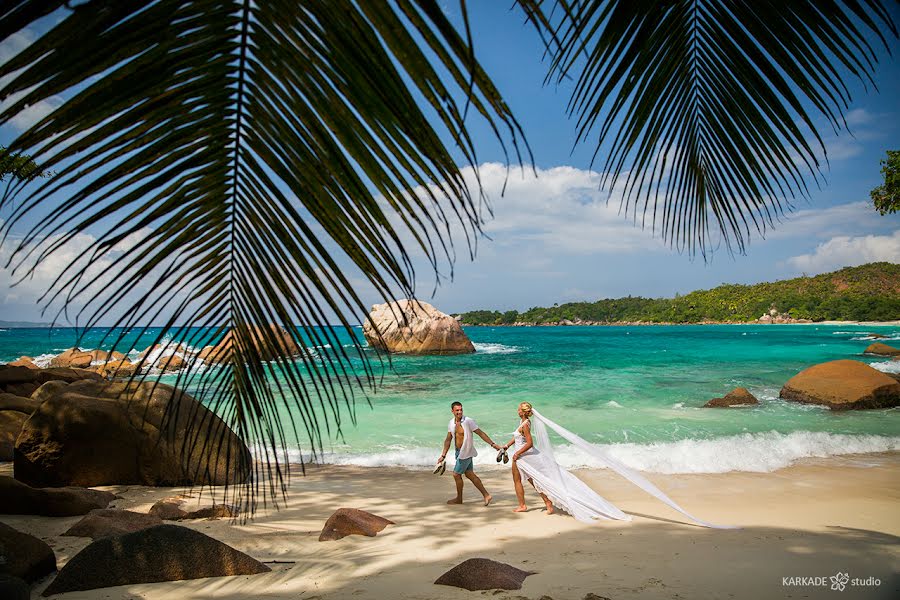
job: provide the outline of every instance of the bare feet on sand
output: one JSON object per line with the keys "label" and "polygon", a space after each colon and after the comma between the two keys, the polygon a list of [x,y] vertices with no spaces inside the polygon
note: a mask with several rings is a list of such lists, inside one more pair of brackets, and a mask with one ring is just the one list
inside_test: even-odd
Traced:
{"label": "bare feet on sand", "polygon": [[449,504],[461,504],[463,503],[461,498],[452,498],[445,503]]}
{"label": "bare feet on sand", "polygon": [[549,502],[545,504],[547,514],[554,514],[555,510],[553,504]]}
{"label": "bare feet on sand", "polygon": [[488,494],[484,496],[484,506],[489,506],[492,500],[492,495]]}
{"label": "bare feet on sand", "polygon": [[527,511],[527,507],[524,505],[522,505],[513,510],[512,512],[518,513],[525,512]]}

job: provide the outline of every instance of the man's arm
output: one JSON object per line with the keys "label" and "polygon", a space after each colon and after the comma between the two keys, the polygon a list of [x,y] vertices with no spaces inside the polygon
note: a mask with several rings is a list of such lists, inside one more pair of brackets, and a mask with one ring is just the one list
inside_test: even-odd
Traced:
{"label": "man's arm", "polygon": [[494,449],[499,449],[499,447],[492,441],[488,435],[479,428],[473,431]]}
{"label": "man's arm", "polygon": [[446,457],[448,451],[452,440],[452,434],[448,432],[444,442],[442,454],[437,461],[437,463],[443,462]]}

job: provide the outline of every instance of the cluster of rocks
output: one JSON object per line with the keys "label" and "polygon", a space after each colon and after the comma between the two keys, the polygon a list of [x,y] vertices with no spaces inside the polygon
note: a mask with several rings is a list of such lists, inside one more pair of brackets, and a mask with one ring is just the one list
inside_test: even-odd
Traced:
{"label": "cluster of rocks", "polygon": [[0,365],[0,460],[13,460],[16,478],[31,485],[46,486],[132,484],[155,485],[224,485],[244,482],[249,474],[251,458],[247,447],[218,416],[189,395],[171,386],[155,382],[110,382],[93,372],[76,369],[32,369]]}
{"label": "cluster of rocks", "polygon": [[[846,359],[826,362],[805,369],[786,382],[779,394],[782,399],[789,401],[826,406],[833,410],[879,409],[900,406],[900,375],[882,372],[860,361]],[[750,406],[758,404],[758,400],[745,388],[737,388],[725,396],[708,401],[703,407],[719,407]],[[882,343],[874,343],[865,350],[866,354],[889,357],[900,358],[900,350]]]}
{"label": "cluster of rocks", "polygon": [[[121,585],[262,573],[272,570],[253,558],[206,535],[186,527],[166,524],[157,516],[107,507],[117,497],[112,494],[81,488],[45,489],[32,488],[8,477],[0,477],[0,514],[35,514],[49,516],[86,515],[60,535],[92,538],[93,542],[69,560],[43,592],[42,596]],[[56,557],[51,547],[41,539],[0,523],[0,598],[29,598],[31,585],[57,571]]]}
{"label": "cluster of rocks", "polygon": [[[90,538],[94,541],[69,560],[43,592],[43,596],[122,585],[264,573],[272,569],[248,555],[193,529],[164,522],[237,516],[237,508],[218,504],[192,512],[181,510],[182,497],[166,498],[154,504],[148,514],[108,507],[117,498],[114,494],[82,488],[34,488],[8,477],[0,476],[0,514],[33,514],[47,516],[85,516],[60,535]],[[56,557],[51,547],[39,538],[0,523],[0,598],[29,598],[31,585],[57,571]],[[393,522],[360,509],[340,508],[328,519],[318,541],[338,540],[348,535],[374,536]]]}
{"label": "cluster of rocks", "polygon": [[[205,347],[196,352],[182,344],[155,344],[138,353],[133,361],[119,351],[94,350],[88,351],[73,347],[52,358],[49,367],[54,368],[74,368],[92,371],[106,378],[130,378],[136,373],[153,369],[163,372],[175,372],[188,367],[198,360],[208,364],[225,364],[244,354],[243,349],[252,347],[265,360],[272,360],[281,355],[295,356],[301,354],[301,349],[289,333],[279,326],[270,324],[264,327],[252,326],[242,329],[241,335],[229,330],[219,343]],[[32,356],[21,356],[7,365],[23,367],[35,370],[40,369]]]}

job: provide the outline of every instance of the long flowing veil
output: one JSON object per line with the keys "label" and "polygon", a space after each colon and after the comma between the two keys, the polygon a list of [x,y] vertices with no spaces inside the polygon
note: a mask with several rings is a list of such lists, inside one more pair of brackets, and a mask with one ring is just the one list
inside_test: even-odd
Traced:
{"label": "long flowing veil", "polygon": [[552,445],[544,425],[552,429],[562,437],[607,467],[695,522],[705,527],[720,529],[735,529],[739,527],[728,525],[716,525],[695,517],[682,508],[652,483],[640,474],[612,456],[602,448],[585,440],[579,436],[543,416],[537,410],[531,409],[536,421],[532,428],[532,436],[534,444],[541,453],[546,453],[556,462],[553,456]]}

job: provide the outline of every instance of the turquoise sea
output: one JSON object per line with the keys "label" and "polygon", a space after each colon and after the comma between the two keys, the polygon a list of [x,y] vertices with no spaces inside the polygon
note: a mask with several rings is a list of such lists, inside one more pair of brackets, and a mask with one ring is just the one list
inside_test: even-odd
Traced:
{"label": "turquoise sea", "polygon": [[[356,393],[356,427],[344,413],[341,440],[334,439],[319,461],[344,464],[429,467],[438,455],[450,415],[449,404],[456,399],[495,441],[506,442],[517,424],[516,408],[519,401],[528,401],[549,418],[596,443],[607,445],[613,454],[635,468],[651,472],[674,473],[777,470],[804,458],[900,451],[900,409],[840,412],[782,401],[777,397],[782,384],[799,371],[818,362],[847,358],[863,361],[883,371],[900,372],[900,362],[862,355],[873,333],[886,336],[888,345],[900,342],[900,327],[833,325],[707,325],[699,326],[569,327],[466,327],[478,351],[472,355],[444,357],[393,356],[375,393]],[[73,344],[75,333],[73,329],[0,329],[0,361],[9,362],[23,354],[45,361]],[[738,385],[747,388],[761,400],[758,407],[725,409],[700,409],[709,398],[723,395]],[[558,457],[565,466],[593,466],[586,457],[563,444]],[[154,330],[126,335],[123,343],[142,351],[159,332]],[[110,346],[99,342],[106,330],[90,330],[80,343],[83,350]],[[476,465],[495,466],[495,453],[480,443]],[[308,441],[301,439],[291,458],[309,457]],[[377,355],[368,351],[377,374],[382,375]],[[348,346],[351,337],[340,331],[338,342]]]}

